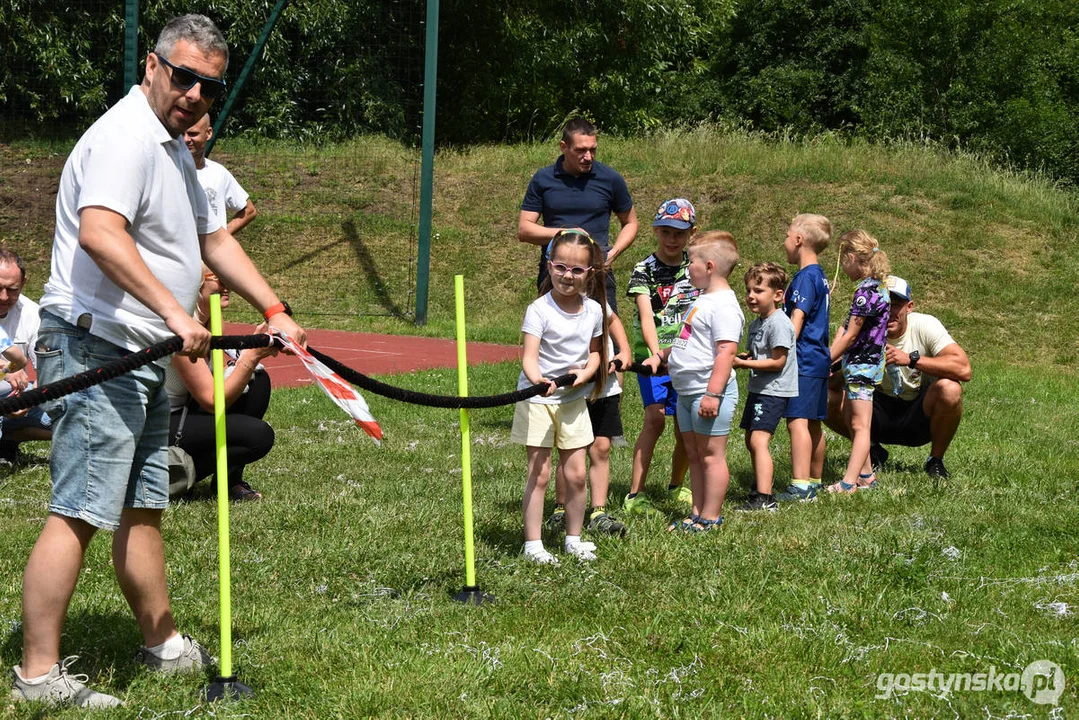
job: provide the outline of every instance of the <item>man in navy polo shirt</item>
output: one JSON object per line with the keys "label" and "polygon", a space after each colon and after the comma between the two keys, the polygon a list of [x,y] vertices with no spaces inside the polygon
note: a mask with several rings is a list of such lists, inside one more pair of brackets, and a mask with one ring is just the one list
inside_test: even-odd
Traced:
{"label": "man in navy polo shirt", "polygon": [[[539,246],[541,250],[537,288],[547,276],[547,246],[558,230],[578,228],[585,230],[599,244],[605,255],[607,299],[612,309],[617,310],[616,284],[612,268],[613,261],[631,245],[637,232],[638,223],[626,182],[618,172],[594,159],[597,147],[596,127],[587,120],[576,116],[565,125],[559,146],[562,153],[555,163],[536,172],[528,185],[519,217],[518,236],[520,241]],[[613,212],[618,218],[621,228],[614,242],[610,242],[610,217]]]}

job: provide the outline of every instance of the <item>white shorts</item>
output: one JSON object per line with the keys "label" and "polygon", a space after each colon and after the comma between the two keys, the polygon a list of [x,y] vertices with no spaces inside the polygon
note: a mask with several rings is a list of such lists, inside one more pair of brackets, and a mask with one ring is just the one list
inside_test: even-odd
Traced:
{"label": "white shorts", "polygon": [[524,401],[516,403],[510,439],[515,443],[531,447],[539,447],[565,449],[573,449],[590,446],[594,439],[585,397],[567,403],[561,404],[547,404]]}

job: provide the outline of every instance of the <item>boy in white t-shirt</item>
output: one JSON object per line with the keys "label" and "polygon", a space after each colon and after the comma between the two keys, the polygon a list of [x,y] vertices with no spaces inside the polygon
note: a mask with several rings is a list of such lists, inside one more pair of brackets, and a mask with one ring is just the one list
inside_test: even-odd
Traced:
{"label": "boy in white t-shirt", "polygon": [[219,222],[234,235],[253,220],[258,213],[248,194],[224,166],[205,157],[205,148],[213,133],[210,117],[206,114],[184,133],[184,140],[195,162],[198,180],[205,191],[210,209]]}
{"label": "boy in white t-shirt", "polygon": [[673,387],[678,394],[677,421],[683,437],[689,463],[693,504],[692,514],[680,522],[673,523],[670,529],[696,533],[709,531],[722,523],[722,508],[729,482],[729,472],[726,459],[726,445],[739,395],[733,365],[744,324],[744,316],[727,278],[738,260],[737,247],[732,234],[713,230],[700,236],[688,244],[688,271],[692,284],[702,292],[686,315],[681,333],[672,345],[648,358],[643,364],[656,372],[662,362],[667,362]]}
{"label": "boy in white t-shirt", "polygon": [[777,506],[773,491],[774,468],[769,445],[781,418],[785,416],[789,399],[799,394],[795,328],[792,321],[781,309],[788,280],[787,272],[776,263],[767,262],[754,265],[745,275],[747,307],[759,316],[750,324],[747,336],[748,353],[735,357],[734,367],[749,369],[748,395],[740,425],[745,432],[745,442],[751,456],[756,484],[747,501],[736,509],[746,511],[774,511]]}

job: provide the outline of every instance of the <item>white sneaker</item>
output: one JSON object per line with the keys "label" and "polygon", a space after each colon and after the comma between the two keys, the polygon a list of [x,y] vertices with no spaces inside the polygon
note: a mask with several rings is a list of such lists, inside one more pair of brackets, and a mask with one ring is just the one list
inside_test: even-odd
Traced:
{"label": "white sneaker", "polygon": [[199,672],[214,662],[214,658],[196,641],[188,635],[182,635],[183,645],[183,651],[178,658],[164,660],[151,652],[145,647],[141,647],[136,654],[136,661],[144,665],[153,672],[172,673]]}
{"label": "white sneaker", "polygon": [[573,544],[566,543],[564,547],[565,552],[583,561],[589,561],[597,559],[595,552],[596,546],[593,542],[578,542]]}
{"label": "white sneaker", "polygon": [[538,551],[532,552],[525,548],[524,554],[525,558],[537,564],[544,565],[559,565],[559,560],[544,548],[540,548]]}
{"label": "white sneaker", "polygon": [[67,668],[78,659],[78,656],[70,656],[53,666],[43,682],[31,684],[26,682],[20,675],[18,669],[12,668],[13,682],[11,692],[11,699],[16,702],[25,701],[32,701],[55,705],[67,705],[88,708],[106,708],[123,706],[123,702],[113,696],[91,690],[84,685],[89,676],[82,674],[67,674]]}

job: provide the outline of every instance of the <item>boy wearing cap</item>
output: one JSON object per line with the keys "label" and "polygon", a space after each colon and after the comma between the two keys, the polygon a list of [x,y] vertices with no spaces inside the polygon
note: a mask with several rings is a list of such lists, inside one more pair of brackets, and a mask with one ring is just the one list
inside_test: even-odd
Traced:
{"label": "boy wearing cap", "polygon": [[[696,216],[694,206],[685,198],[675,198],[660,204],[652,223],[658,249],[634,267],[627,293],[635,302],[637,309],[635,322],[634,357],[638,363],[672,345],[682,326],[685,314],[700,292],[690,282],[688,271],[689,260],[685,248],[696,232]],[[675,416],[678,396],[671,387],[669,375],[648,376],[637,374],[644,410],[643,426],[634,448],[631,485],[623,506],[627,513],[645,513],[651,510],[651,503],[643,492],[655,446],[666,425],[666,416]],[[681,435],[676,428],[671,477],[668,491],[674,500],[691,503],[691,492],[683,483],[688,464]]]}
{"label": "boy wearing cap", "polygon": [[[931,477],[945,479],[950,477],[942,459],[958,429],[962,416],[962,383],[971,380],[972,370],[968,356],[935,316],[914,312],[911,285],[901,277],[890,275],[886,282],[891,296],[887,329],[886,363],[898,366],[901,382],[897,392],[888,373],[874,393],[870,457],[875,468],[887,462],[888,452],[883,446],[887,444],[915,447],[930,444],[929,456],[924,465],[925,472]],[[830,392],[828,426],[844,435],[850,434],[842,417],[843,392]]]}

